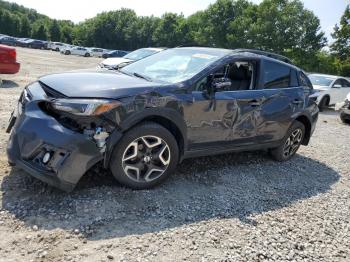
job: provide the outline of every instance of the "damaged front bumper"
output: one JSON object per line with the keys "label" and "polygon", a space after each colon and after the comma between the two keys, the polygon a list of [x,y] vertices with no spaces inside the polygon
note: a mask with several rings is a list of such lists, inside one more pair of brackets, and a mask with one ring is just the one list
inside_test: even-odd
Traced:
{"label": "damaged front bumper", "polygon": [[7,148],[7,153],[9,162],[14,164],[26,171],[33,176],[51,185],[66,191],[72,191],[85,172],[98,162],[104,159],[105,147],[92,137],[66,128],[53,117],[44,112],[39,105],[40,101],[47,99],[45,92],[38,86],[31,88],[27,88],[30,94],[30,98],[22,97],[28,94],[22,95],[18,106],[19,110],[12,118],[13,127],[9,126],[8,132],[12,130]]}
{"label": "damaged front bumper", "polygon": [[340,113],[340,117],[345,120],[350,121],[350,100],[347,99],[345,102],[338,105]]}

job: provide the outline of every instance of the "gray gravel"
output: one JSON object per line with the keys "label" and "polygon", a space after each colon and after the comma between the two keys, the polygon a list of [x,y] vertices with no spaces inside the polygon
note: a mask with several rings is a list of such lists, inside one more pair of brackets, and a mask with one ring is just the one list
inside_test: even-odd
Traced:
{"label": "gray gravel", "polygon": [[[340,124],[336,113],[330,110],[321,114],[315,133],[308,147],[302,147],[295,158],[285,163],[273,162],[265,152],[254,152],[224,155],[187,160],[180,165],[174,175],[163,185],[153,190],[135,191],[123,188],[114,181],[110,174],[101,172],[97,168],[87,174],[73,193],[67,194],[50,187],[14,168],[7,166],[4,150],[7,137],[4,132],[5,120],[1,123],[0,188],[0,261],[195,261],[350,261],[350,163],[350,125]],[[1,103],[9,103],[1,111],[4,120],[23,85],[0,91]],[[59,56],[55,54],[19,49],[23,67],[29,70],[43,70],[44,63],[40,58],[38,64],[29,64],[25,58],[35,52],[44,56]],[[69,57],[70,61],[81,63],[83,58]],[[64,60],[55,66],[70,68]],[[87,60],[86,67],[91,66],[93,60]],[[16,78],[24,77],[21,73]]]}

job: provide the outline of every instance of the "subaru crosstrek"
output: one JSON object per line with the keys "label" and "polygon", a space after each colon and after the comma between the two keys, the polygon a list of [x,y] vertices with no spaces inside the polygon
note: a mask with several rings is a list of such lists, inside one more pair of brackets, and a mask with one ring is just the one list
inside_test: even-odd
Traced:
{"label": "subaru crosstrek", "polygon": [[133,63],[117,71],[80,71],[48,75],[27,86],[20,97],[17,108],[12,115],[7,131],[11,133],[7,150],[9,163],[16,165],[40,180],[70,192],[87,170],[99,163],[106,169],[110,169],[115,178],[123,185],[136,189],[150,188],[162,182],[173,173],[177,164],[187,158],[237,151],[258,150],[268,150],[276,161],[289,160],[297,151],[300,145],[307,145],[314,130],[318,115],[312,84],[303,71],[290,63],[288,59],[281,56],[254,50],[232,50],[192,47],[185,47],[166,50]]}

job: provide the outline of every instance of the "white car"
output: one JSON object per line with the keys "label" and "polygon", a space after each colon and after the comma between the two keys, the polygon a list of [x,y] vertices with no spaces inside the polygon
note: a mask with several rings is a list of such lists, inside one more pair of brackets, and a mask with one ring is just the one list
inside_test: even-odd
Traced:
{"label": "white car", "polygon": [[90,52],[92,56],[101,58],[103,55],[104,54],[108,52],[109,51],[101,48],[90,48]]}
{"label": "white car", "polygon": [[139,60],[159,52],[164,50],[164,48],[142,48],[129,53],[126,55],[122,57],[108,58],[103,61],[99,64],[99,68],[114,69],[135,61]]}
{"label": "white car", "polygon": [[61,48],[65,45],[64,43],[56,42],[51,42],[48,44],[48,48],[54,51],[60,51],[60,47]]}
{"label": "white car", "polygon": [[92,55],[90,50],[84,47],[74,46],[71,48],[69,48],[65,50],[65,54],[70,55],[70,54],[75,55],[87,57],[91,57]]}
{"label": "white car", "polygon": [[336,103],[343,102],[347,95],[350,91],[350,82],[345,78],[338,76],[329,75],[321,74],[309,74],[308,76],[313,85],[313,88],[320,92],[317,98],[317,102],[321,112],[325,108],[331,105],[335,105]]}
{"label": "white car", "polygon": [[72,49],[74,46],[75,48],[75,46],[67,44],[63,45],[65,46],[60,47],[60,49],[59,49],[61,54],[65,54],[67,55],[68,50]]}

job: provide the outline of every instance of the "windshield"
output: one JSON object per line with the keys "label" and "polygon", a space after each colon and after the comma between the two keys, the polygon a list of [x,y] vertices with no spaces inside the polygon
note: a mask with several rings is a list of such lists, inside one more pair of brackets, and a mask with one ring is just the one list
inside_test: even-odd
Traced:
{"label": "windshield", "polygon": [[151,56],[131,64],[121,69],[121,72],[132,75],[140,75],[152,81],[159,81],[169,83],[175,83],[190,79],[192,77],[209,65],[229,53],[229,50],[228,50],[189,48],[176,48],[163,51]]}
{"label": "windshield", "polygon": [[148,49],[139,49],[130,53],[125,56],[124,57],[124,58],[129,59],[135,61],[139,60],[154,54],[158,52],[159,51]]}
{"label": "windshield", "polygon": [[330,86],[330,84],[337,78],[326,76],[310,75],[308,76],[313,85],[326,86]]}

